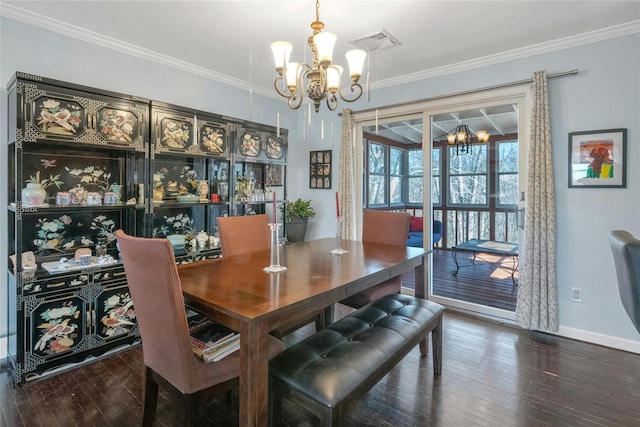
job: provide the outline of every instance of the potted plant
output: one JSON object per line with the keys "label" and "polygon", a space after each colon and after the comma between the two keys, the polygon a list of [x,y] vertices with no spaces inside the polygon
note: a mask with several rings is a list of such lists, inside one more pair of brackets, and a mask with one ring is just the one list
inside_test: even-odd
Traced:
{"label": "potted plant", "polygon": [[291,243],[300,242],[304,241],[308,223],[308,219],[315,217],[315,212],[311,205],[311,201],[298,198],[298,199],[292,202],[286,201],[279,206],[282,215],[283,221],[286,222],[287,240]]}

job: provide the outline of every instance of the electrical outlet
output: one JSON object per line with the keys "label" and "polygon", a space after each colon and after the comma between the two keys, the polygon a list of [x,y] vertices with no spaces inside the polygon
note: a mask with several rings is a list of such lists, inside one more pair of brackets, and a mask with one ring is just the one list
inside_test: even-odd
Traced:
{"label": "electrical outlet", "polygon": [[576,302],[582,302],[582,289],[580,288],[572,288],[571,293],[571,301]]}

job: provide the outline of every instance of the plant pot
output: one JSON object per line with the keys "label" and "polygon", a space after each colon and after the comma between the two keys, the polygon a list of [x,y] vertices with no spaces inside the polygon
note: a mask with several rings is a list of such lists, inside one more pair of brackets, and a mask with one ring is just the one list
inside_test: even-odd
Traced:
{"label": "plant pot", "polygon": [[308,223],[308,218],[303,219],[291,220],[287,223],[287,238],[288,242],[293,243],[300,242],[304,241]]}

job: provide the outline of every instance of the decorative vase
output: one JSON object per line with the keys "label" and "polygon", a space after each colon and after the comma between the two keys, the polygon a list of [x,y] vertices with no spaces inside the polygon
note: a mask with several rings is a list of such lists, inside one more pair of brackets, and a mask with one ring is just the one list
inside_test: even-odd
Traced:
{"label": "decorative vase", "polygon": [[71,204],[75,205],[79,205],[86,204],[87,191],[81,186],[77,186],[69,190],[69,193],[71,197]]}
{"label": "decorative vase", "polygon": [[111,192],[115,193],[118,199],[121,200],[122,200],[122,185],[116,184],[112,184],[110,187]]}
{"label": "decorative vase", "polygon": [[162,187],[158,188],[154,188],[153,191],[153,200],[156,201],[162,201],[164,196],[164,188]]}
{"label": "decorative vase", "polygon": [[201,180],[198,185],[197,190],[197,192],[199,196],[199,201],[202,202],[206,202],[208,201],[208,197],[209,189],[208,182],[205,180]]}
{"label": "decorative vase", "polygon": [[46,192],[40,183],[27,183],[25,188],[22,189],[22,201],[23,205],[28,206],[37,206],[42,205],[45,201],[47,196]]}
{"label": "decorative vase", "polygon": [[291,243],[295,243],[304,241],[308,223],[308,218],[303,218],[301,219],[291,220],[287,222],[287,226],[286,230],[287,234],[287,241]]}
{"label": "decorative vase", "polygon": [[206,232],[204,230],[197,233],[196,236],[195,240],[197,241],[198,246],[200,249],[204,249],[206,244],[208,240],[208,236]]}

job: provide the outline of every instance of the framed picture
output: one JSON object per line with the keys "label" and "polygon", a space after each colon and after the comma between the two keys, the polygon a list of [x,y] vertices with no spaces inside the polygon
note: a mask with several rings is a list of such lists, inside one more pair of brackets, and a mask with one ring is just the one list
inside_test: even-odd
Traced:
{"label": "framed picture", "polygon": [[569,187],[580,188],[626,188],[626,137],[627,131],[625,127],[621,129],[613,129],[575,132],[569,133],[569,166],[568,171]]}
{"label": "framed picture", "polygon": [[332,184],[331,180],[332,164],[331,160],[332,154],[332,150],[324,150],[320,151],[310,151],[310,179],[309,184],[311,189],[330,189]]}
{"label": "framed picture", "polygon": [[265,170],[265,184],[268,186],[283,186],[283,165],[277,164],[267,164]]}

